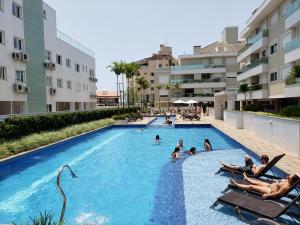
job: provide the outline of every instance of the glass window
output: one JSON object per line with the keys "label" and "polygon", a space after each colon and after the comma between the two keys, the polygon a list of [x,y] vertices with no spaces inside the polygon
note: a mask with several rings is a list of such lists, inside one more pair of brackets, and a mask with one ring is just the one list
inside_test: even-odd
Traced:
{"label": "glass window", "polygon": [[270,21],[270,25],[271,27],[277,24],[278,22],[278,11],[274,12],[271,16]]}
{"label": "glass window", "polygon": [[47,14],[46,10],[43,10],[43,18],[46,19],[47,19]]}
{"label": "glass window", "polygon": [[271,55],[276,53],[278,50],[278,44],[276,43],[274,44],[270,47],[270,53]]}
{"label": "glass window", "polygon": [[71,60],[67,58],[66,61],[66,65],[69,69],[71,66]]}
{"label": "glass window", "polygon": [[76,63],[75,66],[75,70],[78,72],[80,72],[80,65]]}
{"label": "glass window", "polygon": [[52,77],[48,77],[47,75],[46,80],[46,85],[49,87],[53,87],[53,81]]}
{"label": "glass window", "polygon": [[0,80],[6,80],[7,78],[7,71],[6,67],[2,66],[0,66]]}
{"label": "glass window", "polygon": [[22,82],[26,82],[25,77],[25,71],[17,70],[16,73],[16,81]]}
{"label": "glass window", "polygon": [[4,31],[1,31],[0,29],[0,44],[5,44],[5,36]]}
{"label": "glass window", "polygon": [[57,64],[62,65],[62,56],[57,54],[56,59]]}
{"label": "glass window", "polygon": [[282,80],[285,80],[288,76],[291,70],[291,65],[290,64],[283,66],[281,69],[281,76]]}
{"label": "glass window", "polygon": [[274,72],[270,73],[270,81],[273,82],[271,81],[276,81],[277,79],[277,72]]}
{"label": "glass window", "polygon": [[281,48],[285,48],[286,44],[290,42],[292,37],[292,32],[289,32],[287,33],[283,36],[281,38]]}
{"label": "glass window", "polygon": [[45,53],[45,58],[46,60],[51,62],[52,60],[52,55],[51,51],[46,50]]}
{"label": "glass window", "polygon": [[151,91],[154,91],[154,87],[151,87]]}
{"label": "glass window", "polygon": [[57,87],[59,88],[63,88],[63,80],[61,79],[57,79]]}
{"label": "glass window", "polygon": [[20,19],[22,19],[22,7],[16,3],[14,2],[12,2],[12,11],[13,15]]}
{"label": "glass window", "polygon": [[67,81],[67,89],[72,89],[72,82],[71,81]]}
{"label": "glass window", "polygon": [[14,37],[14,48],[19,50],[22,51],[24,49],[23,44],[23,40],[17,37]]}
{"label": "glass window", "polygon": [[152,85],[154,82],[154,80],[151,80]]}

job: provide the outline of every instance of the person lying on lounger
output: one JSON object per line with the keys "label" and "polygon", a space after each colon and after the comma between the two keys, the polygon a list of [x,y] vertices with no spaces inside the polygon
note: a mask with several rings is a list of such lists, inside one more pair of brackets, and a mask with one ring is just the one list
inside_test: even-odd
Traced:
{"label": "person lying on lounger", "polygon": [[244,190],[255,191],[261,193],[263,198],[275,198],[281,195],[285,192],[295,183],[300,179],[297,175],[288,175],[287,178],[280,181],[274,181],[273,183],[269,183],[261,181],[256,179],[252,179],[247,177],[246,173],[244,173],[244,178],[251,184],[240,184],[235,181],[232,178],[230,181],[232,184]]}
{"label": "person lying on lounger", "polygon": [[254,164],[251,158],[247,155],[246,154],[244,158],[245,164],[244,166],[239,166],[227,164],[222,161],[220,162],[223,167],[233,170],[236,170],[241,172],[245,172],[251,175],[255,175],[259,173],[269,162],[269,158],[268,155],[264,154],[262,154],[260,160],[262,165],[258,166],[254,165]]}

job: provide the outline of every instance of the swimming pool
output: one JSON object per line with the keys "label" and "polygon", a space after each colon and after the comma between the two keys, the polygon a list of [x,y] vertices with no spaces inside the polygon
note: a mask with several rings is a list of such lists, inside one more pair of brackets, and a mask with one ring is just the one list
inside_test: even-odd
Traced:
{"label": "swimming pool", "polygon": [[[48,147],[43,150],[9,162],[0,164],[0,223],[27,222],[30,216],[35,216],[46,210],[52,210],[57,220],[59,216],[61,207],[61,199],[56,187],[56,175],[59,168],[65,164],[69,164],[79,178],[73,179],[65,172],[62,177],[62,186],[67,195],[68,201],[65,217],[67,224],[108,224],[113,225],[170,224],[174,225],[199,224],[199,217],[201,224],[227,224],[238,225],[243,223],[233,216],[229,216],[221,211],[209,209],[205,206],[212,204],[220,192],[216,193],[228,184],[228,178],[214,175],[220,157],[227,161],[241,163],[242,157],[244,153],[239,144],[212,127],[192,127],[175,128],[171,126],[158,127],[153,125],[145,129],[135,128],[109,128]],[[209,138],[214,148],[220,150],[211,153],[201,153],[196,156],[174,162],[168,157],[181,137],[184,141],[185,149],[195,146],[199,150],[203,149],[203,139]],[[197,181],[191,179],[190,175],[194,173],[199,175],[200,170],[206,176]],[[158,133],[163,141],[158,145],[154,143],[154,138]],[[198,202],[194,202],[192,193],[198,189],[203,191],[195,193]],[[199,197],[199,193],[210,196],[208,199]],[[225,221],[225,223],[215,223],[215,221]]]}

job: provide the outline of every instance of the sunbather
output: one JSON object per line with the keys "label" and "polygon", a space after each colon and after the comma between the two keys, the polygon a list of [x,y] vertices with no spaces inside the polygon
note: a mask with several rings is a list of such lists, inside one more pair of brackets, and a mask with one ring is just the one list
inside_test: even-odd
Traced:
{"label": "sunbather", "polygon": [[242,189],[246,190],[255,191],[263,194],[262,197],[265,198],[274,198],[279,196],[289,189],[293,184],[299,180],[299,177],[296,175],[288,175],[287,178],[280,181],[274,181],[273,183],[269,183],[254,179],[249,178],[245,172],[244,174],[244,178],[251,184],[240,184],[233,180],[232,179],[230,180],[232,184]]}
{"label": "sunbather", "polygon": [[239,166],[235,165],[227,164],[222,161],[220,163],[226,168],[239,171],[241,172],[245,172],[251,175],[255,175],[259,173],[268,163],[269,162],[269,158],[268,155],[264,154],[262,154],[260,159],[262,165],[258,166],[254,165],[254,164],[251,158],[247,155],[246,154],[244,158],[245,164],[244,166]]}

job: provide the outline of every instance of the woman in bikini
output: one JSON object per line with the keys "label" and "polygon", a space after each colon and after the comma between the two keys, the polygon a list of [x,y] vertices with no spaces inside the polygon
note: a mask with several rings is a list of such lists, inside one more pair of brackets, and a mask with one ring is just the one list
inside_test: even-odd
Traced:
{"label": "woman in bikini", "polygon": [[286,191],[294,184],[299,180],[299,176],[297,175],[288,175],[287,178],[280,181],[274,181],[273,183],[269,183],[254,179],[248,178],[245,172],[244,174],[244,178],[251,184],[240,184],[235,181],[231,179],[230,182],[234,185],[244,190],[255,191],[261,193],[263,198],[272,198],[277,197],[284,193]]}

